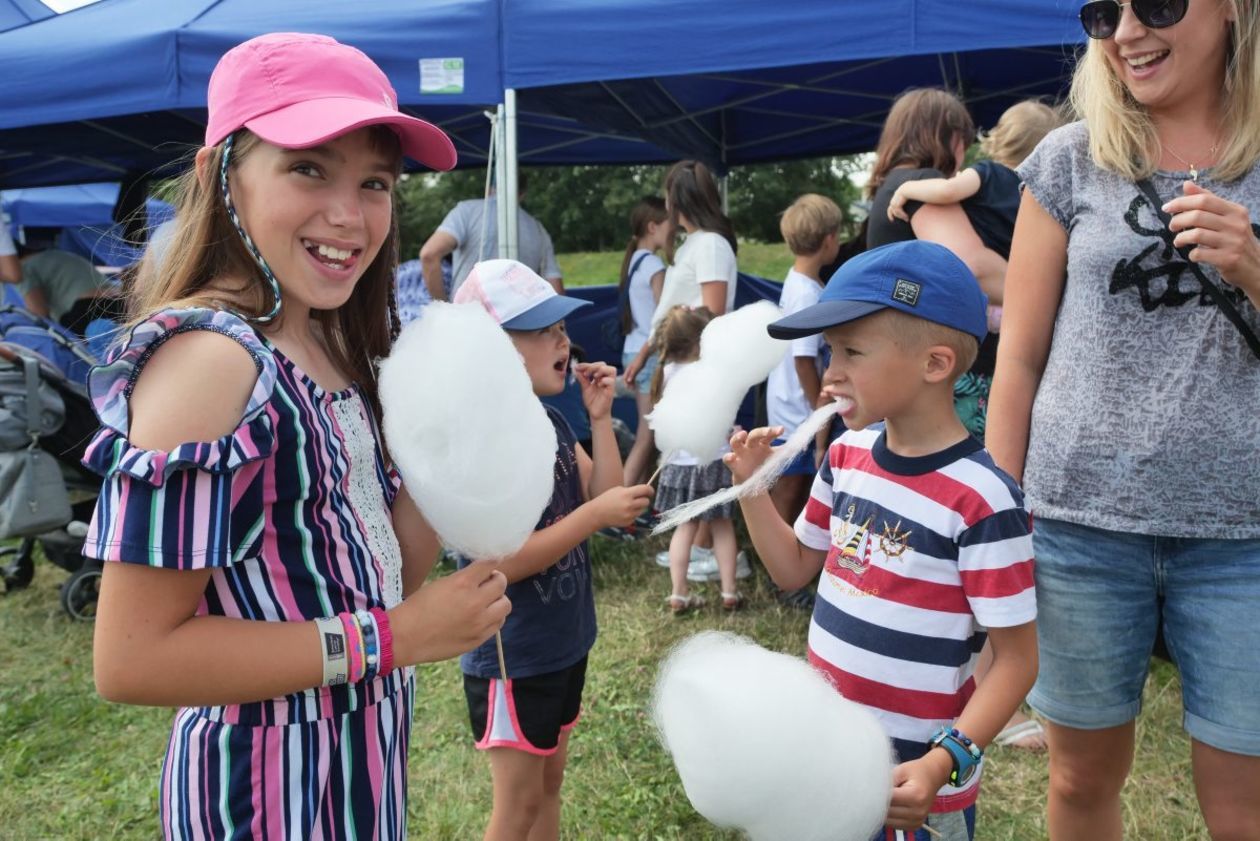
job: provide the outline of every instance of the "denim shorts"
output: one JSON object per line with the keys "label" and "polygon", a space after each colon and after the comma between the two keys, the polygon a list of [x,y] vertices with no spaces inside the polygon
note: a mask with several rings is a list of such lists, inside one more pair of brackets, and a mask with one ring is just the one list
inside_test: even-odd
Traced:
{"label": "denim shorts", "polygon": [[1260,541],[1160,537],[1109,531],[1058,521],[1037,519],[1033,532],[1038,612],[1040,670],[1028,702],[1051,722],[1086,730],[1119,726],[1137,717],[1157,629],[1161,626],[1167,647],[1181,674],[1185,729],[1195,740],[1231,753],[1260,756],[1260,571]]}
{"label": "denim shorts", "polygon": [[[646,395],[650,394],[651,381],[655,370],[658,364],[658,355],[652,352],[645,361],[643,368],[639,373],[635,382],[635,389],[639,394]],[[623,372],[637,356],[637,352],[623,353],[622,363]]]}

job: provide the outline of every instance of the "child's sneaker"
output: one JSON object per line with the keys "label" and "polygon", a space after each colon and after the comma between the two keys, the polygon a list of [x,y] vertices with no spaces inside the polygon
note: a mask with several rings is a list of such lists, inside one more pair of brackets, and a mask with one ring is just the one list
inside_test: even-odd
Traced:
{"label": "child's sneaker", "polygon": [[[695,564],[706,561],[706,558],[716,564],[712,556],[711,550],[693,546],[690,551],[689,572]],[[669,555],[668,550],[662,550],[655,554],[655,561],[657,565],[665,568],[669,568]]]}
{"label": "child's sneaker", "polygon": [[[693,552],[693,559],[689,565],[687,577],[689,581],[697,582],[716,581],[720,579],[716,558],[711,553],[698,559]],[[736,564],[736,579],[746,579],[752,575],[751,567],[746,553],[742,550],[737,553]]]}

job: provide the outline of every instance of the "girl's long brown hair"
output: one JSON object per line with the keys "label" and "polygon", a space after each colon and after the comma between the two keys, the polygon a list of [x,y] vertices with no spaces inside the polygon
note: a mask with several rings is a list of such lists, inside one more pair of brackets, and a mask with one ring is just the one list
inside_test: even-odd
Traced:
{"label": "girl's long brown hair", "polygon": [[[677,163],[667,172],[664,182],[664,191],[670,207],[670,221],[677,230],[679,226],[679,215],[684,215],[696,229],[720,234],[728,241],[734,253],[739,253],[733,223],[723,212],[716,181],[711,172],[704,164],[693,160],[685,160]],[[673,263],[675,241],[671,239],[666,249],[667,262]]]}
{"label": "girl's long brown hair", "polygon": [[[247,318],[265,315],[273,305],[271,289],[231,222],[217,184],[224,147],[215,147],[206,164],[204,183],[194,166],[184,173],[179,183],[175,232],[160,261],[144,258],[137,275],[128,307],[129,327],[162,309],[177,307],[229,308]],[[375,361],[386,355],[400,327],[394,297],[394,272],[398,259],[399,237],[396,206],[385,243],[358,282],[349,300],[336,310],[312,310],[312,317],[319,323],[333,364],[360,386],[379,426],[382,417]],[[401,169],[401,148],[394,132],[383,125],[370,128],[374,149],[394,156]],[[229,168],[231,174],[261,141],[247,130],[238,131]],[[225,280],[244,279],[238,285],[224,286]]]}
{"label": "girl's long brown hair", "polygon": [[960,138],[967,147],[975,138],[974,123],[963,103],[953,94],[942,89],[922,88],[906,91],[896,99],[885,121],[876,152],[876,160],[866,187],[866,197],[873,197],[892,169],[901,166],[938,169],[946,177],[951,177],[957,169],[954,147],[955,138]]}
{"label": "girl's long brown hair", "polygon": [[653,352],[658,355],[658,364],[653,374],[650,387],[650,397],[653,403],[659,402],[664,386],[664,366],[670,362],[689,362],[698,358],[700,350],[700,340],[703,330],[715,316],[707,307],[689,307],[679,304],[666,312],[652,334]]}
{"label": "girl's long brown hair", "polygon": [[657,196],[644,196],[634,206],[630,215],[630,224],[631,234],[628,241],[620,273],[619,300],[627,305],[621,307],[620,324],[622,335],[629,335],[634,329],[633,317],[628,302],[629,273],[632,259],[640,239],[647,236],[650,223],[664,223],[669,216],[663,199]]}

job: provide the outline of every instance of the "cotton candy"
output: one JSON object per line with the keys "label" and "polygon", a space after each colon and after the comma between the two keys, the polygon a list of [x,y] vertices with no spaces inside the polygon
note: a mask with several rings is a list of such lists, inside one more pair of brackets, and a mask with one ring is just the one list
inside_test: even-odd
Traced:
{"label": "cotton candy", "polygon": [[814,441],[818,431],[832,420],[836,413],[836,403],[831,403],[816,410],[800,425],[782,445],[774,448],[771,456],[745,481],[701,498],[674,507],[664,513],[652,531],[653,535],[671,531],[679,525],[694,519],[712,508],[744,497],[767,492],[801,452]]}
{"label": "cotton candy", "polygon": [[843,698],[824,677],[801,659],[765,650],[745,637],[710,630],[693,636],[676,647],[660,667],[653,699],[653,716],[663,744],[671,754],[692,807],[715,825],[745,831],[753,841],[867,841],[883,826],[891,796],[893,757],[889,740],[871,712]]}
{"label": "cotton candy", "polygon": [[498,559],[516,552],[533,532],[553,492],[557,440],[554,428],[535,394],[523,362],[508,336],[480,305],[434,302],[424,308],[420,317],[404,328],[387,358],[381,362],[379,380],[385,440],[412,498],[446,545],[473,559]]}
{"label": "cotton candy", "polygon": [[728,439],[740,404],[749,388],[766,379],[788,350],[788,343],[769,336],[765,327],[782,317],[782,311],[770,301],[759,301],[709,322],[702,335],[700,359],[670,378],[662,398],[648,418],[660,452],[667,454],[683,449],[705,463],[717,457]]}

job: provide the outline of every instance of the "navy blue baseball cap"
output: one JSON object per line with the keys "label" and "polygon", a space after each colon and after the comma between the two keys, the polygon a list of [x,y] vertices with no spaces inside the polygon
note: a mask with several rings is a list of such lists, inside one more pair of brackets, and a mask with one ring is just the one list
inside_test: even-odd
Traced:
{"label": "navy blue baseball cap", "polygon": [[879,247],[850,258],[830,278],[816,303],[769,325],[768,330],[773,338],[791,339],[818,333],[831,327],[852,321],[886,308],[890,308],[962,331],[982,342],[987,332],[987,299],[974,275],[965,263],[944,246],[927,241],[909,240]]}

